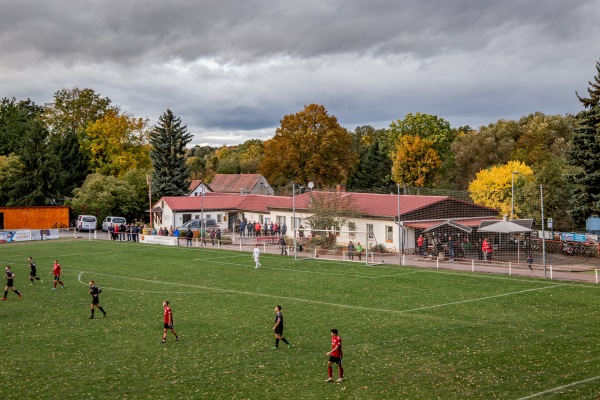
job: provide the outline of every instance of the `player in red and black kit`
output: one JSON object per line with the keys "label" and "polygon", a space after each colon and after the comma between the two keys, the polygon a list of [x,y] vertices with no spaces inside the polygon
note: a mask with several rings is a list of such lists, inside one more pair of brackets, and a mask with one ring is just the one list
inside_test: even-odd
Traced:
{"label": "player in red and black kit", "polygon": [[54,260],[53,271],[50,272],[54,275],[54,287],[50,290],[56,290],[57,283],[60,283],[63,290],[65,286],[61,280],[62,270],[61,266],[58,262],[58,260]]}
{"label": "player in red and black kit", "polygon": [[90,281],[89,284],[90,291],[89,292],[92,296],[92,302],[90,306],[91,312],[91,316],[88,318],[92,319],[94,318],[94,314],[95,308],[97,308],[102,312],[105,317],[106,313],[104,309],[100,306],[99,299],[99,294],[101,293],[101,289],[97,286],[96,286],[94,281]]}
{"label": "player in red and black kit", "polygon": [[283,316],[281,311],[282,307],[278,304],[275,308],[276,315],[275,320],[275,324],[272,329],[275,335],[275,346],[271,349],[278,349],[279,341],[282,340],[288,346],[288,350],[292,345],[283,337],[283,331],[284,327]]}
{"label": "player in red and black kit", "polygon": [[175,335],[175,340],[178,342],[179,338],[173,327],[173,317],[171,307],[170,309],[168,300],[163,302],[164,314],[164,330],[163,334],[162,343],[166,343],[167,332],[170,328],[171,332]]}
{"label": "player in red and black kit", "polygon": [[4,301],[8,299],[7,298],[8,288],[9,288],[18,295],[18,298],[22,298],[22,294],[17,290],[14,287],[14,283],[13,281],[15,274],[11,271],[10,266],[6,266],[5,271],[5,275],[4,277],[7,281],[4,292],[4,297],[0,299],[0,300]]}
{"label": "player in red and black kit", "polygon": [[333,369],[332,367],[334,363],[338,365],[339,375],[339,379],[337,379],[337,382],[343,382],[343,371],[342,358],[343,354],[342,349],[342,341],[338,334],[338,330],[335,328],[331,329],[332,345],[332,350],[325,355],[330,357],[329,358],[327,366],[328,368],[328,379],[324,382],[331,382],[333,381],[332,377]]}

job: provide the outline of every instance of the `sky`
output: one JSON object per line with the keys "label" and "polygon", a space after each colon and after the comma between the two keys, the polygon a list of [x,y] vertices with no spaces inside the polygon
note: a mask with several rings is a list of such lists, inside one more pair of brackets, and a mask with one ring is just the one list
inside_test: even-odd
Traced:
{"label": "sky", "polygon": [[600,0],[319,0],[170,0],[102,0],[0,0],[0,97],[30,99],[39,105],[51,102],[55,93],[64,88],[90,88],[133,116],[147,117],[152,125],[170,108],[194,136],[191,145],[230,146],[252,139],[269,140],[285,115],[297,113],[310,103],[322,104],[349,131],[366,124],[381,129],[411,113],[424,113],[444,118],[452,127],[488,125],[502,119],[517,119],[535,112],[550,114],[578,113],[582,108],[575,94],[587,95],[588,82],[596,76],[596,64],[600,59]]}

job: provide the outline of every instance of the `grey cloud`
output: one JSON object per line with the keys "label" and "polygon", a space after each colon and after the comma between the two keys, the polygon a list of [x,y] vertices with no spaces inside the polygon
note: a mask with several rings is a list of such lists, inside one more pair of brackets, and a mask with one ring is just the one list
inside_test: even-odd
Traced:
{"label": "grey cloud", "polygon": [[204,1],[176,0],[169,2],[150,0],[66,1],[0,0],[0,97],[31,98],[38,103],[48,102],[57,90],[74,86],[91,88],[133,114],[148,117],[153,124],[166,109],[171,108],[196,135],[194,142],[215,145],[240,143],[252,137],[268,139],[284,115],[300,111],[305,104],[321,103],[348,129],[368,123],[381,128],[411,112],[425,112],[446,118],[454,126],[487,124],[502,118],[516,118],[537,111],[565,114],[579,109],[574,91],[584,92],[600,53],[600,0],[572,2],[552,1],[393,1]]}

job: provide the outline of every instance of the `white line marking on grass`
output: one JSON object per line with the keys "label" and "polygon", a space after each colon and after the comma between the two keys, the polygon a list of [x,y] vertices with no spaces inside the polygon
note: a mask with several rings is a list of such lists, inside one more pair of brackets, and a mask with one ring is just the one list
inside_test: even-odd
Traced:
{"label": "white line marking on grass", "polygon": [[586,379],[569,384],[561,386],[541,392],[517,399],[520,400],[526,400],[535,398],[547,394],[554,393],[563,389],[594,381],[600,379],[600,376],[590,378]]}
{"label": "white line marking on grass", "polygon": [[518,291],[496,295],[473,299],[459,301],[442,304],[430,306],[416,308],[408,310],[404,310],[403,312],[408,312],[417,311],[436,308],[466,303],[486,300],[496,298],[509,296],[528,292],[535,291],[539,291],[549,289],[567,285],[558,284],[540,288],[535,288]]}
{"label": "white line marking on grass", "polygon": [[[353,277],[367,278],[372,279],[377,279],[391,277],[402,277],[411,274],[419,272],[420,271],[404,271],[406,272],[399,271],[400,273],[396,274],[377,276],[358,274],[347,273],[306,270],[278,267],[269,267],[263,266],[260,268],[266,269],[288,271],[293,272],[313,274],[334,275],[338,276]],[[215,264],[233,265],[238,266],[246,267],[252,263],[242,264],[209,260],[195,259],[201,261],[208,261]]]}
{"label": "white line marking on grass", "polygon": [[80,276],[85,273],[114,277],[158,284],[162,284],[187,287],[224,293],[228,293],[259,297],[274,298],[284,300],[288,300],[323,305],[345,308],[354,309],[400,314],[429,309],[444,307],[459,304],[485,300],[519,294],[532,291],[536,291],[554,288],[563,285],[554,285],[542,288],[530,289],[486,297],[447,303],[405,310],[394,310],[334,303],[293,297],[243,291],[231,289],[227,289],[173,282],[158,281],[143,278],[133,277],[103,273],[85,271],[81,271]]}
{"label": "white line marking on grass", "polygon": [[[118,291],[128,292],[141,293],[167,294],[200,294],[201,292],[200,291],[190,292],[184,292],[162,291],[140,290],[130,289],[126,289],[116,288],[108,286],[103,285],[102,288],[107,289]],[[78,276],[78,280],[81,284],[86,285],[87,283],[81,280],[81,276],[85,273],[85,271],[81,271]]]}

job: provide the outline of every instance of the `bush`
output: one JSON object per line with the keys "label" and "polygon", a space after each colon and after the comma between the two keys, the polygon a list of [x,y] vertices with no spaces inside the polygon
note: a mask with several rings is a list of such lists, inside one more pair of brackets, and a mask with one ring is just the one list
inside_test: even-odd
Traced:
{"label": "bush", "polygon": [[375,245],[371,245],[371,252],[376,253],[386,253],[387,251],[386,247],[382,244],[373,244]]}
{"label": "bush", "polygon": [[309,242],[310,243],[310,247],[313,247],[325,249],[330,249],[334,246],[336,241],[336,237],[332,234],[325,236],[318,235],[311,238]]}

